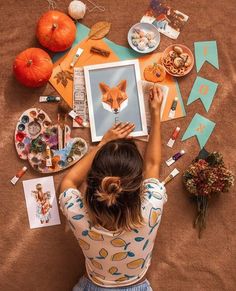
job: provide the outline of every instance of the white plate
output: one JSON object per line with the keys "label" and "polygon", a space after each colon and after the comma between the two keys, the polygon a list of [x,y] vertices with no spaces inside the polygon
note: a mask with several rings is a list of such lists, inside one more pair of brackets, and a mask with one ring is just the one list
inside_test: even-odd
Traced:
{"label": "white plate", "polygon": [[[128,33],[128,42],[132,49],[140,53],[144,54],[149,53],[153,51],[159,46],[160,40],[160,34],[156,27],[152,24],[148,23],[137,23],[131,27]],[[156,45],[152,48],[147,47],[146,49],[142,51],[138,49],[139,48],[133,45],[131,36],[135,29],[139,29],[145,32],[145,33],[152,32],[156,35],[155,36],[154,38],[156,42]]]}

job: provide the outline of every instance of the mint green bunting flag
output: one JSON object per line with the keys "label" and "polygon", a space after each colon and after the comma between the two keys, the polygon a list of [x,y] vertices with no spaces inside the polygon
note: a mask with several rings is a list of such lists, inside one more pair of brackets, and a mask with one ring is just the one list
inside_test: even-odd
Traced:
{"label": "mint green bunting flag", "polygon": [[198,99],[200,99],[204,106],[207,112],[208,112],[216,92],[218,85],[218,84],[207,79],[197,76],[188,99],[187,105],[191,104],[193,102]]}
{"label": "mint green bunting flag", "polygon": [[219,69],[218,56],[217,45],[216,41],[206,41],[204,42],[195,42],[194,45],[195,56],[197,72],[199,72],[202,66],[205,62],[206,61],[211,64],[216,68]]}
{"label": "mint green bunting flag", "polygon": [[215,123],[208,119],[204,117],[197,113],[196,113],[189,125],[187,129],[182,138],[182,142],[183,141],[191,137],[196,136],[197,139],[199,143],[201,149],[204,147],[208,140],[215,126]]}

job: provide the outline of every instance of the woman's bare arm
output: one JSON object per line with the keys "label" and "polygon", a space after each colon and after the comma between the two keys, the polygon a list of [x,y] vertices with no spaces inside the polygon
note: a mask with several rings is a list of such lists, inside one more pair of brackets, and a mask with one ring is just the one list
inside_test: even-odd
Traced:
{"label": "woman's bare arm", "polygon": [[144,178],[159,178],[160,174],[161,156],[161,131],[160,112],[163,95],[161,89],[155,86],[150,90],[150,98],[149,102],[150,102],[151,125],[151,130],[148,143],[145,154],[144,159]]}

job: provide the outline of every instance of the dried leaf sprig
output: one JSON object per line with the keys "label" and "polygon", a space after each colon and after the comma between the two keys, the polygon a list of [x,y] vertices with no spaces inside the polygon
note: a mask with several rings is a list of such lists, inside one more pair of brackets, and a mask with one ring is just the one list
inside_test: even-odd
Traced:
{"label": "dried leaf sprig", "polygon": [[[206,226],[206,216],[209,203],[209,200],[213,197],[223,192],[228,192],[230,187],[234,185],[234,177],[232,172],[226,168],[223,159],[222,155],[218,152],[208,153],[203,159],[201,151],[198,157],[194,159],[191,165],[184,171],[183,176],[183,182],[185,186],[188,191],[193,197],[197,204],[197,216],[194,223],[194,227],[198,228],[199,234],[199,238],[201,237],[202,231]],[[206,152],[204,148],[205,154]]]}

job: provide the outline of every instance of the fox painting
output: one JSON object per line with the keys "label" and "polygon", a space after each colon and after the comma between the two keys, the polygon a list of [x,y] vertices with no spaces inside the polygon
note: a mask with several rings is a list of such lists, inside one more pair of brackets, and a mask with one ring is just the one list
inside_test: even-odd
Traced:
{"label": "fox painting", "polygon": [[99,86],[102,93],[102,104],[105,110],[107,110],[115,114],[117,114],[125,108],[128,104],[128,97],[126,93],[126,88],[127,84],[126,80],[122,80],[117,86],[111,88],[107,85],[104,83],[99,83]]}

